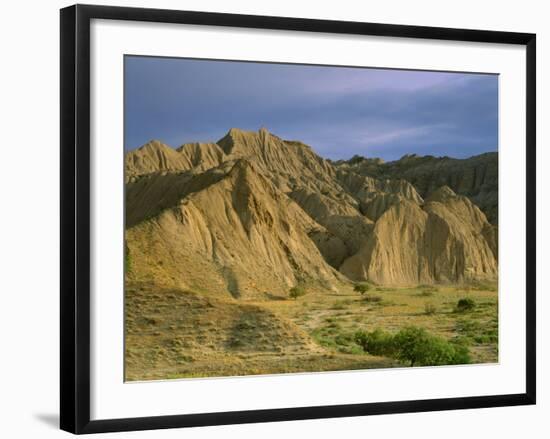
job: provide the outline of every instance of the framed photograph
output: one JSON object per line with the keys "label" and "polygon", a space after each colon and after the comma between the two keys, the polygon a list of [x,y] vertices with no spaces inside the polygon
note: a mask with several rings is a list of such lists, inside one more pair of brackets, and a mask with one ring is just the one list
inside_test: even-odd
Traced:
{"label": "framed photograph", "polygon": [[61,428],[73,434],[535,404],[535,34],[163,10],[76,5],[61,10]]}

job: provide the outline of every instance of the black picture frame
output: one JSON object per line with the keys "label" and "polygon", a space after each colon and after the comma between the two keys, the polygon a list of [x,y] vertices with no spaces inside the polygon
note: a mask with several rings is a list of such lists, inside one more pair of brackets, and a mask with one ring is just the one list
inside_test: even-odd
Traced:
{"label": "black picture frame", "polygon": [[[102,6],[74,5],[61,10],[60,17],[61,150],[61,279],[60,420],[61,429],[77,434],[166,428],[281,421],[396,413],[433,411],[536,404],[536,323],[535,319],[536,197],[535,177],[536,141],[536,34],[353,22],[166,10]],[[494,43],[521,45],[526,46],[526,160],[527,164],[526,225],[526,267],[527,271],[526,294],[526,392],[516,394],[342,405],[143,417],[138,418],[90,420],[90,132],[90,23],[91,19],[124,20],[311,32]]]}

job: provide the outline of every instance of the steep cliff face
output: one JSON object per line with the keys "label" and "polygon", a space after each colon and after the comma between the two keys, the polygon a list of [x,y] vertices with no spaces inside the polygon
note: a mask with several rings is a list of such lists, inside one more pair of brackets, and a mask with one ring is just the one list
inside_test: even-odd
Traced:
{"label": "steep cliff face", "polygon": [[369,280],[379,284],[402,285],[439,282],[448,283],[459,283],[472,280],[496,278],[498,270],[497,263],[491,241],[484,236],[484,231],[490,226],[481,210],[465,197],[457,196],[449,187],[442,187],[432,194],[422,207],[409,201],[402,201],[393,205],[379,218],[369,239],[359,252],[345,261],[340,268],[341,272],[353,280]]}
{"label": "steep cliff face", "polygon": [[405,200],[389,208],[375,224],[373,232],[366,243],[357,253],[346,260],[340,268],[341,272],[354,281],[368,280],[379,284],[396,285],[408,285],[417,284],[420,277],[419,271],[422,264],[422,245],[427,218],[427,214],[416,204]]}
{"label": "steep cliff face", "polygon": [[224,173],[214,172],[199,175],[182,186],[177,203],[153,218],[128,229],[127,240],[134,267],[132,276],[139,281],[155,281],[163,284],[230,294],[236,297],[250,297],[268,292],[280,294],[299,283],[306,283],[330,290],[342,280],[342,276],[327,264],[308,234],[323,232],[323,228],[314,222],[293,202],[256,171],[250,162],[242,159],[225,165]]}
{"label": "steep cliff face", "polygon": [[[375,167],[386,166],[379,161],[356,159],[334,164],[316,155],[310,147],[300,142],[283,140],[264,129],[254,132],[232,129],[216,144],[200,143],[186,144],[175,150],[159,142],[151,142],[126,155],[126,239],[132,262],[132,269],[128,276],[134,280],[229,294],[235,297],[254,297],[265,292],[284,293],[291,286],[302,283],[327,291],[344,282],[364,280],[387,285],[409,285],[421,283],[458,282],[497,277],[498,229],[488,222],[485,214],[468,198],[457,194],[449,187],[433,183],[418,185],[406,175],[418,166],[403,167],[404,175],[393,178],[394,167],[378,172],[382,178],[373,175]],[[491,178],[478,177],[480,187]]]}

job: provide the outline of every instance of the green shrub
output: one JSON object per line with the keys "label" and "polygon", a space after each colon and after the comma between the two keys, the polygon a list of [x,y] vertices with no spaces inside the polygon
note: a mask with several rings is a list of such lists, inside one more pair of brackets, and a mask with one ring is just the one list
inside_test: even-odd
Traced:
{"label": "green shrub", "polygon": [[296,287],[292,287],[289,291],[289,297],[295,299],[295,300],[300,297],[305,295],[306,293],[305,289],[303,287],[299,286],[294,286]]}
{"label": "green shrub", "polygon": [[371,289],[371,286],[367,283],[359,283],[354,286],[354,291],[359,293],[362,295],[363,295]]}
{"label": "green shrub", "polygon": [[328,327],[318,328],[312,332],[312,336],[320,345],[330,349],[332,349],[342,353],[359,355],[365,351],[355,342],[354,334],[349,332],[343,331],[340,325],[336,324],[337,328],[333,327],[332,324]]}
{"label": "green shrub", "polygon": [[464,312],[473,310],[476,306],[476,304],[474,300],[470,298],[461,298],[457,303],[455,310],[457,312]]}
{"label": "green shrub", "polygon": [[423,328],[410,326],[402,329],[394,335],[390,334],[379,329],[368,333],[358,332],[355,337],[356,342],[366,351],[374,355],[381,355],[394,358],[403,363],[407,363],[411,366],[446,365],[455,364],[465,364],[470,362],[468,347],[464,344],[452,343],[441,337],[431,334]]}
{"label": "green shrub", "polygon": [[394,344],[396,348],[396,359],[403,363],[410,363],[411,367],[417,365],[434,365],[451,364],[454,353],[452,345],[442,338],[431,335],[425,329],[416,327],[408,327],[399,331],[394,337]]}
{"label": "green shrub", "polygon": [[471,361],[471,359],[468,347],[466,343],[458,342],[453,343],[449,343],[453,346],[455,352],[452,359],[452,363],[448,364],[469,364]]}
{"label": "green shrub", "polygon": [[374,355],[385,356],[392,357],[394,352],[393,339],[392,334],[386,332],[378,328],[371,332],[366,332],[360,331],[355,334],[355,342],[362,347],[364,351]]}

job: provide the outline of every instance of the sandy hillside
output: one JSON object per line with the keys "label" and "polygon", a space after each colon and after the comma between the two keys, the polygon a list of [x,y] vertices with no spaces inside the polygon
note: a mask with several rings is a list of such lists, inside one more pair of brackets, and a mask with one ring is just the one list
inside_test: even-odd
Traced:
{"label": "sandy hillside", "polygon": [[[421,178],[417,167],[362,160],[333,163],[320,157],[308,146],[298,141],[284,140],[264,129],[254,132],[231,129],[218,143],[187,143],[176,150],[154,140],[126,155],[127,190],[126,195],[127,234],[126,243],[132,265],[128,275],[130,280],[156,282],[163,285],[217,292],[235,297],[254,297],[264,293],[283,294],[292,286],[302,284],[330,291],[349,281],[366,281],[389,286],[462,282],[497,279],[497,259],[496,226],[490,223],[476,200],[492,180],[493,168],[487,164],[483,176],[477,170],[472,184],[477,195],[469,197],[458,194],[446,184],[435,187],[442,177]],[[462,179],[449,177],[461,191],[469,184],[467,166]],[[446,174],[450,165],[444,160],[433,166]],[[417,168],[411,181],[394,176],[402,167],[404,178]],[[427,161],[413,157],[406,160],[425,165]],[[486,156],[470,161],[485,163]]]}

